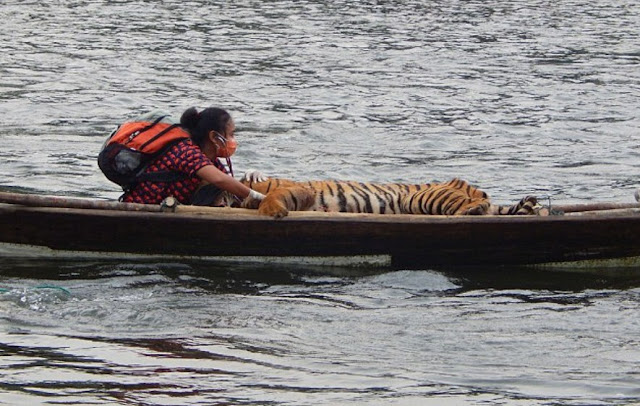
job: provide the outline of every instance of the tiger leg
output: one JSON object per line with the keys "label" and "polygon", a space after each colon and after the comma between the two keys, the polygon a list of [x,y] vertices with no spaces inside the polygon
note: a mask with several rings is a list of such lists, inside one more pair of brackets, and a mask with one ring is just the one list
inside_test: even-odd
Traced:
{"label": "tiger leg", "polygon": [[[240,182],[252,189],[265,195],[269,196],[280,188],[287,188],[298,185],[295,181],[277,178],[268,178],[258,171],[249,171],[240,179]],[[262,214],[271,215],[277,218],[287,216],[288,210],[286,203],[286,193],[282,192],[278,192],[272,197],[267,199],[267,204],[265,204]],[[257,204],[254,206],[247,206],[244,201],[240,206],[244,208],[256,209],[262,206],[262,202],[251,202]],[[258,172],[258,176],[253,175]]]}
{"label": "tiger leg", "polygon": [[526,196],[517,203],[513,205],[509,206],[492,206],[489,213],[496,215],[536,215],[540,214],[540,210],[542,207],[538,202],[536,196]]}
{"label": "tiger leg", "polygon": [[402,199],[402,207],[403,213],[416,214],[441,215],[483,215],[488,213],[490,208],[490,202],[486,193],[468,184],[465,180],[454,179],[448,182],[439,184],[434,184],[427,188],[407,196]]}
{"label": "tiger leg", "polygon": [[315,203],[315,191],[307,187],[299,186],[290,186],[286,187],[279,187],[267,194],[260,204],[257,212],[262,215],[271,216],[275,218],[281,218],[287,216],[290,211],[304,211],[313,207]]}

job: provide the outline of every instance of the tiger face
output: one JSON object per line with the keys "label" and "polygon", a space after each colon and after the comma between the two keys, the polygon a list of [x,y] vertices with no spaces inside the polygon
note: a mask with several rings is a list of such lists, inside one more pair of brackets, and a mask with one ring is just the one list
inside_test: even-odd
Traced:
{"label": "tiger face", "polygon": [[513,206],[493,206],[486,193],[462,180],[454,179],[445,183],[417,184],[356,182],[352,181],[318,181],[298,182],[287,179],[273,178],[254,180],[246,174],[240,181],[252,189],[267,195],[258,208],[258,213],[278,218],[286,216],[290,210],[362,213],[389,214],[463,215],[512,214],[536,214],[539,209],[536,197],[529,196]]}

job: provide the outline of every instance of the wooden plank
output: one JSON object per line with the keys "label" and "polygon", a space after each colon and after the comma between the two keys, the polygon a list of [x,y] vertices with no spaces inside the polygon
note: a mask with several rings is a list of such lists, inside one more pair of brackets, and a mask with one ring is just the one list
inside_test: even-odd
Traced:
{"label": "wooden plank", "polygon": [[130,211],[142,211],[157,212],[161,211],[160,205],[151,205],[119,202],[91,199],[45,195],[25,194],[6,192],[0,192],[0,203],[13,204],[34,207],[51,207],[66,208],[89,209],[111,210]]}
{"label": "wooden plank", "polygon": [[640,208],[640,203],[624,203],[602,202],[597,202],[593,203],[577,204],[555,205],[552,205],[551,209],[565,213],[592,211],[612,210],[619,209],[627,209]]}
{"label": "wooden plank", "polygon": [[640,214],[640,208],[620,208],[616,209],[603,209],[588,211],[581,211],[571,212],[565,213],[565,216],[580,216],[584,217],[593,216],[624,216],[635,215]]}

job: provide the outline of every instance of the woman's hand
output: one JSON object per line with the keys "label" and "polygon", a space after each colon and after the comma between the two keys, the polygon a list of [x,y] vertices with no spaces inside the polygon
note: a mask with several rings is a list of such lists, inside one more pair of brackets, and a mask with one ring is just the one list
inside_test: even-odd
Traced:
{"label": "woman's hand", "polygon": [[254,190],[250,190],[250,192],[248,196],[242,201],[241,206],[243,208],[253,209],[257,209],[259,206],[261,202],[265,197],[265,195]]}

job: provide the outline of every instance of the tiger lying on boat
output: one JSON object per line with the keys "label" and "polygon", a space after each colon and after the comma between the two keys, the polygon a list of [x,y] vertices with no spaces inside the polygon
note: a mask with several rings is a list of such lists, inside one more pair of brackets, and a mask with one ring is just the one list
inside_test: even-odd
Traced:
{"label": "tiger lying on boat", "polygon": [[253,189],[266,195],[265,199],[259,204],[258,210],[260,214],[280,218],[288,215],[288,211],[317,211],[363,213],[392,214],[461,215],[523,215],[538,214],[540,207],[535,196],[527,196],[513,206],[503,206],[493,205],[486,193],[462,180],[457,178],[445,183],[417,184],[387,183],[375,183],[333,180],[298,182],[289,179],[267,178],[258,171],[248,171],[240,181]]}

